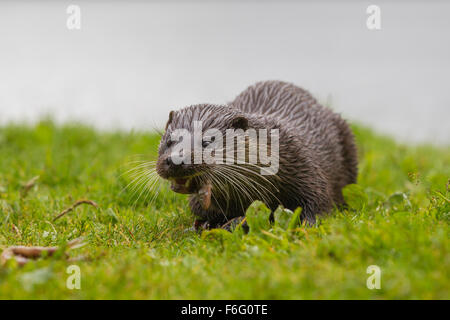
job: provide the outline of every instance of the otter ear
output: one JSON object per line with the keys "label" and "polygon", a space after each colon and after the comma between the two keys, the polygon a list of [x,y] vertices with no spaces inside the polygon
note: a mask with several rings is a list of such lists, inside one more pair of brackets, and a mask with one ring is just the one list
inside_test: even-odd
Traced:
{"label": "otter ear", "polygon": [[233,118],[231,122],[231,126],[235,129],[240,129],[247,130],[248,128],[248,119],[243,116],[238,116],[234,118]]}
{"label": "otter ear", "polygon": [[165,128],[166,132],[168,127],[169,126],[173,119],[174,113],[175,113],[174,111],[170,111],[169,116],[169,118],[166,124]]}

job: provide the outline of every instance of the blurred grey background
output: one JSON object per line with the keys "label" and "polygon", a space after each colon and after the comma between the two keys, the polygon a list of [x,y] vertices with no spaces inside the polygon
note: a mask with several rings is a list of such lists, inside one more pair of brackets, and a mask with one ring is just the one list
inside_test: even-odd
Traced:
{"label": "blurred grey background", "polygon": [[[347,2],[239,1],[1,1],[0,6],[0,123],[12,121],[34,121],[49,113],[56,121],[81,120],[100,128],[147,129],[163,126],[170,110],[201,102],[226,103],[249,85],[259,80],[276,79],[292,82],[309,90],[323,103],[329,105],[348,119],[369,125],[378,131],[395,136],[398,140],[450,144],[450,1],[351,1]],[[366,9],[371,3],[381,7],[381,31],[371,31],[366,28]],[[68,30],[66,9],[71,3],[81,7],[81,30]]]}

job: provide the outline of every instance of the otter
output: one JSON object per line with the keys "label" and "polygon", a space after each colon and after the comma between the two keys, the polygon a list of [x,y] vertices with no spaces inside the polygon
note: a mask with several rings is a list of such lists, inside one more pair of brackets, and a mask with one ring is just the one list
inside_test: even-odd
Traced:
{"label": "otter", "polygon": [[[357,151],[353,134],[346,121],[338,114],[323,106],[307,91],[293,84],[279,81],[263,81],[250,86],[227,105],[201,104],[189,106],[177,111],[171,111],[159,146],[156,170],[161,177],[170,181],[172,190],[176,192],[190,195],[189,205],[196,218],[195,226],[211,228],[229,225],[230,221],[243,219],[247,208],[255,200],[260,200],[273,211],[280,205],[291,210],[302,207],[301,220],[311,225],[315,224],[317,215],[329,213],[334,206],[340,207],[345,204],[342,193],[342,188],[357,181]],[[260,160],[255,164],[243,163],[213,162],[213,163],[186,161],[177,162],[173,160],[174,144],[172,134],[177,130],[184,130],[192,134],[195,130],[195,123],[202,122],[202,133],[213,127],[224,135],[229,129],[245,131],[251,129],[278,130],[278,170],[273,174],[262,174],[259,169],[264,167]],[[210,138],[202,137],[200,153],[212,143]],[[187,155],[189,161],[194,159],[197,151]],[[267,138],[269,149],[273,148],[272,140]],[[250,145],[248,136],[245,140],[245,149]],[[195,144],[194,138],[187,143]]]}

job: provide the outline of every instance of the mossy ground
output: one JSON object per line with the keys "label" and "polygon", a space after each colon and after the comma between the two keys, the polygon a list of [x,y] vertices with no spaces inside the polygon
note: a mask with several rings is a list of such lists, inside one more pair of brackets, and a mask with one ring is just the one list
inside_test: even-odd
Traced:
{"label": "mossy ground", "polygon": [[[157,134],[138,132],[99,132],[80,124],[55,125],[52,121],[43,121],[35,125],[8,125],[0,128],[0,250],[13,245],[62,245],[75,238],[84,237],[85,247],[69,251],[70,258],[82,257],[76,263],[61,255],[30,262],[22,268],[11,262],[0,268],[0,298],[47,299],[290,299],[379,299],[450,298],[449,204],[450,152],[448,147],[402,145],[387,137],[379,136],[361,126],[354,126],[360,157],[358,187],[348,189],[349,209],[322,218],[315,227],[298,226],[287,231],[281,228],[271,228],[251,234],[211,232],[200,235],[188,230],[193,222],[185,196],[174,194],[164,187],[152,204],[146,196],[136,201],[130,189],[123,190],[129,181],[121,175],[123,167],[138,153],[143,158],[155,158],[159,138]],[[374,264],[381,268],[381,290],[368,290],[366,268]],[[77,264],[81,272],[81,289],[69,290],[66,285],[68,265]],[[100,207],[82,206],[53,222],[54,216],[81,198],[93,199]],[[23,185],[37,175],[36,183],[25,193]]]}

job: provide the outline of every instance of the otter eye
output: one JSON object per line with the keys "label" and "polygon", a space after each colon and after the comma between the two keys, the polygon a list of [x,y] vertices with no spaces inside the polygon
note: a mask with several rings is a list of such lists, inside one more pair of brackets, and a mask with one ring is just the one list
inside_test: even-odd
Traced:
{"label": "otter eye", "polygon": [[203,148],[206,148],[209,144],[210,146],[211,142],[214,142],[215,138],[214,136],[213,136],[209,138],[210,141],[207,140],[203,140],[202,145]]}

